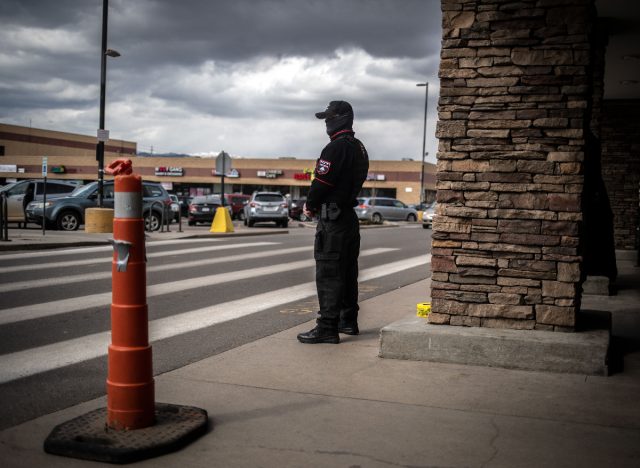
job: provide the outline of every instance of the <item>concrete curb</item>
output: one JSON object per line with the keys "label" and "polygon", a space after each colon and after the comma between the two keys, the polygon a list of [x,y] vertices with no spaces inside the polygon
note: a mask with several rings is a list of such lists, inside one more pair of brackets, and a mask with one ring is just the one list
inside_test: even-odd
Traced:
{"label": "concrete curb", "polygon": [[565,333],[531,330],[519,330],[441,325],[430,324],[423,318],[412,317],[395,322],[381,329],[379,357],[386,358],[436,362],[453,364],[474,365],[512,369],[596,375],[604,376],[608,375],[608,355],[610,340],[610,330],[593,330],[570,333]]}
{"label": "concrete curb", "polygon": [[[15,239],[4,242],[0,242],[0,252],[5,251],[34,250],[43,250],[61,248],[106,245],[110,244],[106,238],[101,238],[93,240],[88,240],[82,239],[83,234],[73,235],[73,239],[65,239],[60,237],[55,241],[50,241],[42,242],[38,239]],[[161,233],[155,233],[147,236],[146,242],[160,240],[213,238],[248,237],[270,235],[276,235],[289,234],[289,230],[274,230],[272,231],[261,231],[249,232],[245,231],[230,233],[217,233],[185,234],[177,232]],[[87,234],[87,236],[92,236],[96,234]],[[111,234],[104,234],[111,237]]]}

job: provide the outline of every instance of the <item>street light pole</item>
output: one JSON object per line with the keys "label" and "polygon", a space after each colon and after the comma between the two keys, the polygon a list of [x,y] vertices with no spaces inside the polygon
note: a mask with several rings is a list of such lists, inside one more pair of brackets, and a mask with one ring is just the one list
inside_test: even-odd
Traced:
{"label": "street light pole", "polygon": [[421,161],[421,166],[420,189],[420,204],[422,205],[424,202],[424,167],[426,152],[426,135],[427,117],[428,95],[428,88],[429,82],[419,83],[415,86],[421,87],[425,87],[425,99],[424,122],[423,139]]}
{"label": "street light pole", "polygon": [[103,205],[104,165],[104,136],[100,135],[105,126],[105,111],[106,89],[106,74],[107,56],[114,57],[120,56],[119,52],[107,48],[108,3],[108,0],[103,0],[102,31],[101,58],[100,102],[99,131],[99,139],[96,150],[96,159],[98,163],[98,205],[101,209]]}

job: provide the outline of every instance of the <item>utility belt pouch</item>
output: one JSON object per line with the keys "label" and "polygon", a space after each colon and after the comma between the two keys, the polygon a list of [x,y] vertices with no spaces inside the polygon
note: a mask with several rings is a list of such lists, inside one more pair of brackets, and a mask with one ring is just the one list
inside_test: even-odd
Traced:
{"label": "utility belt pouch", "polygon": [[337,203],[326,203],[321,205],[321,209],[320,218],[323,220],[336,221],[339,217],[341,213],[341,209]]}
{"label": "utility belt pouch", "polygon": [[330,203],[329,206],[327,215],[329,220],[334,221],[338,219],[341,213],[341,209],[338,205],[334,203]]}

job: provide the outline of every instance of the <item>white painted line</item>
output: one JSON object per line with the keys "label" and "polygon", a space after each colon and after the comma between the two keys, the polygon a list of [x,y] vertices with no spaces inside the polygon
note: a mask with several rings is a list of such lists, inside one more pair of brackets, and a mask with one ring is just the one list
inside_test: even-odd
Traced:
{"label": "white painted line", "polygon": [[[43,287],[58,286],[68,284],[79,283],[85,281],[104,280],[112,278],[112,273],[110,269],[108,271],[56,277],[7,283],[0,285],[0,293]],[[278,255],[284,255],[291,253],[306,251],[311,251],[311,247],[303,247],[245,254],[216,258],[212,258],[176,263],[161,265],[148,266],[146,270],[150,272],[172,270],[176,270],[180,268],[192,268],[197,266],[210,265]],[[235,244],[239,247],[243,247],[246,245],[240,244]]]}
{"label": "white painted line", "polygon": [[[150,322],[149,327],[151,342],[173,337],[179,335],[245,316],[312,296],[316,294],[314,281],[289,287],[176,315]],[[106,355],[110,339],[110,332],[102,332],[66,341],[4,355],[0,361],[0,384]],[[428,254],[412,258],[377,266],[360,272],[360,281],[372,280],[429,263],[432,255]]]}
{"label": "white painted line", "polygon": [[[10,273],[22,271],[41,270],[55,268],[65,268],[100,263],[111,263],[113,258],[111,251],[109,256],[88,259],[46,263],[40,264],[22,265],[8,268],[0,267],[0,273]],[[273,242],[253,242],[255,243],[233,244],[227,244],[204,247],[148,253],[147,258],[153,258],[182,255],[232,249],[265,246],[271,246],[281,244]],[[24,281],[25,287],[28,287],[29,281]],[[113,251],[111,246],[109,250]],[[13,290],[21,289],[20,287]]]}
{"label": "white painted line", "polygon": [[[106,246],[88,247],[80,247],[69,249],[54,249],[45,251],[23,252],[15,254],[0,255],[0,261],[17,259],[32,258],[36,257],[37,258],[53,256],[69,255],[89,253],[113,251],[111,245],[104,245]],[[211,239],[207,238],[183,238],[181,239],[175,239],[160,241],[151,241],[147,242],[147,248],[156,246],[169,245],[183,243],[189,243],[218,242],[229,239],[215,238]]]}
{"label": "white painted line", "polygon": [[[279,273],[311,267],[316,263],[313,259],[273,265],[259,268],[254,268],[187,279],[147,286],[147,298],[198,288]],[[61,314],[89,308],[110,305],[112,297],[111,292],[107,292],[55,301],[0,310],[0,325]],[[379,254],[395,250],[391,248],[378,248],[362,251],[360,255],[362,257]]]}

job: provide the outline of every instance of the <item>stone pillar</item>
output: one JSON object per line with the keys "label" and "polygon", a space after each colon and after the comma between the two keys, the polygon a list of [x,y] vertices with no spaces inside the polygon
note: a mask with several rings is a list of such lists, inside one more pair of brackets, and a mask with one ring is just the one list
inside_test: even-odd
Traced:
{"label": "stone pillar", "polygon": [[437,195],[438,206],[433,226],[432,259],[432,310],[429,323],[501,328],[573,331],[575,325],[580,277],[579,237],[586,130],[590,124],[589,103],[590,28],[594,15],[592,0],[524,0],[516,2],[489,0],[442,0],[443,34],[440,69],[441,84],[437,133],[439,139]]}

